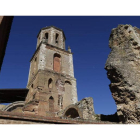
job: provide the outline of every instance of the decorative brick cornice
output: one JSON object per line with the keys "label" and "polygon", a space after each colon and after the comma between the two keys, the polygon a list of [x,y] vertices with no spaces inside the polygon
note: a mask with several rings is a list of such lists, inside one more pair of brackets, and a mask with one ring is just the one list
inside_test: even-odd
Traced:
{"label": "decorative brick cornice", "polygon": [[30,60],[30,62],[31,62],[37,52],[39,51],[41,44],[43,44],[47,45],[53,49],[54,48],[67,53],[70,54],[74,54],[70,52],[55,46],[51,45],[47,43],[43,43],[42,40],[37,47],[37,48],[32,57]]}

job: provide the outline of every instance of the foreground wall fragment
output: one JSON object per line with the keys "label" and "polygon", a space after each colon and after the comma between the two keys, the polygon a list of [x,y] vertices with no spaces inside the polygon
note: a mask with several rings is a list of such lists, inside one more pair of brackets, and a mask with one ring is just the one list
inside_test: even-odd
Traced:
{"label": "foreground wall fragment", "polygon": [[63,110],[57,113],[58,117],[74,118],[78,118],[85,119],[94,120],[96,119],[94,111],[93,103],[93,99],[90,97],[86,98],[85,98],[78,102],[74,104],[72,104],[68,106]]}
{"label": "foreground wall fragment", "polygon": [[109,46],[111,49],[111,51],[109,55],[106,63],[105,68],[107,71],[107,75],[111,82],[110,87],[112,94],[117,106],[117,113],[119,117],[120,120],[124,123],[140,123],[140,29],[133,27],[130,25],[118,25],[118,27],[114,29],[112,29],[110,36],[109,42]]}

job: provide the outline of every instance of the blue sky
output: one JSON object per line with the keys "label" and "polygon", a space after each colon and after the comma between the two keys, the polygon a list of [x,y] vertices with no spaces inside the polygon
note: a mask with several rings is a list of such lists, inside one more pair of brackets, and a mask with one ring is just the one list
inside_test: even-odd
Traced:
{"label": "blue sky", "polygon": [[140,17],[120,16],[15,16],[13,22],[10,35],[2,68],[0,75],[0,88],[25,88],[27,84],[30,62],[29,62],[36,48],[37,39],[37,35],[40,29],[47,26],[53,25],[63,30],[66,36],[66,50],[69,44],[71,48],[73,53],[74,69],[74,74],[77,81],[78,101],[86,97],[93,97],[95,113],[98,114],[112,114],[116,112],[116,106],[111,94],[109,87],[110,82],[107,77],[106,72],[104,68],[107,58],[110,52],[110,48],[108,47],[109,37],[112,28],[116,28],[120,24],[130,24],[139,28],[140,28]]}

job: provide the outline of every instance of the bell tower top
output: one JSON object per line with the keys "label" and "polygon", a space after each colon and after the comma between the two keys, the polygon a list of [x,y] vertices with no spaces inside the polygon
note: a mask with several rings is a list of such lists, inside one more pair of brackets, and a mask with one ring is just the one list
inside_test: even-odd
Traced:
{"label": "bell tower top", "polygon": [[64,33],[63,30],[58,28],[54,26],[49,26],[42,28],[37,36],[37,49],[38,47],[41,42],[57,47],[65,50],[65,42],[66,38]]}

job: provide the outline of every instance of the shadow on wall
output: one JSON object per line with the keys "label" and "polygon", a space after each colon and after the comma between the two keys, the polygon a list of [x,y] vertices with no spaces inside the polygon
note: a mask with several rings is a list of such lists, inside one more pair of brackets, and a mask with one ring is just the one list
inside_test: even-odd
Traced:
{"label": "shadow on wall", "polygon": [[75,118],[79,117],[79,115],[78,111],[74,108],[71,108],[67,110],[65,114],[66,117]]}
{"label": "shadow on wall", "polygon": [[116,112],[115,114],[109,115],[105,115],[101,114],[100,117],[101,121],[105,121],[116,122],[120,122],[119,118]]}
{"label": "shadow on wall", "polygon": [[1,68],[3,61],[3,59],[5,55],[5,52],[8,40],[11,27],[13,19],[13,16],[0,16],[0,70],[1,72]]}

